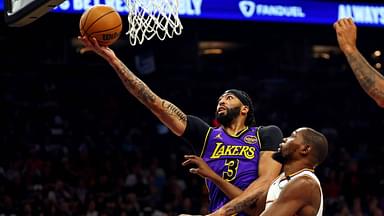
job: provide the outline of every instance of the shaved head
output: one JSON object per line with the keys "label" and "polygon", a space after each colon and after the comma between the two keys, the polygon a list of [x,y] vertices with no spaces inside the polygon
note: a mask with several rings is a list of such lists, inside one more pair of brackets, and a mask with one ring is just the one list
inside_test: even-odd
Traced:
{"label": "shaved head", "polygon": [[320,164],[324,161],[327,156],[328,152],[328,142],[325,136],[321,133],[311,128],[306,127],[301,129],[304,129],[300,131],[302,134],[303,139],[304,143],[305,143],[311,146],[313,150],[314,159],[315,161],[313,162],[317,165]]}

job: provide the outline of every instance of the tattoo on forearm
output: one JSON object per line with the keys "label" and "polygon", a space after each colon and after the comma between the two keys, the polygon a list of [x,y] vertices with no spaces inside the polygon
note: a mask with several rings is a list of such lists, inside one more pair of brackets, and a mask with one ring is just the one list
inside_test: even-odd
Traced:
{"label": "tattoo on forearm", "polygon": [[187,120],[187,118],[185,114],[177,107],[171,103],[167,101],[163,101],[162,104],[162,106],[169,115],[172,115],[177,117],[179,121],[186,122]]}
{"label": "tattoo on forearm", "polygon": [[120,63],[118,68],[117,69],[119,73],[118,74],[122,80],[126,88],[135,96],[142,102],[147,105],[154,102],[156,97],[156,96],[149,88],[146,84],[134,75],[133,74],[123,63]]}
{"label": "tattoo on forearm", "polygon": [[140,80],[136,78],[138,91],[138,97],[142,99],[145,103],[152,102],[154,102],[156,97],[154,93],[149,89],[147,85],[146,85]]}
{"label": "tattoo on forearm", "polygon": [[381,74],[380,74],[362,57],[360,53],[353,53],[355,54],[348,55],[346,56],[349,63],[357,79],[364,90],[372,97],[377,100],[384,100],[384,89],[379,88],[378,85],[377,80],[382,78]]}
{"label": "tattoo on forearm", "polygon": [[233,215],[240,212],[245,210],[245,209],[250,207],[251,206],[256,202],[255,197],[251,196],[253,197],[249,197],[235,204],[229,203],[228,204],[227,208],[225,210],[225,215]]}

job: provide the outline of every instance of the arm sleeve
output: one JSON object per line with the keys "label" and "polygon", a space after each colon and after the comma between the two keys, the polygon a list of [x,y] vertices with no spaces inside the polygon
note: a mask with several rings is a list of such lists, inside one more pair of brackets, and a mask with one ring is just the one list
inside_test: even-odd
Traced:
{"label": "arm sleeve", "polygon": [[195,152],[195,154],[199,154],[200,153],[204,143],[207,132],[208,133],[210,126],[205,122],[201,119],[195,116],[191,115],[187,115],[187,125],[185,130],[181,137],[185,140],[190,144],[191,144]]}
{"label": "arm sleeve", "polygon": [[265,126],[261,127],[259,131],[260,139],[261,151],[277,151],[281,142],[282,142],[283,136],[282,132],[280,128],[274,125],[269,125],[271,126]]}

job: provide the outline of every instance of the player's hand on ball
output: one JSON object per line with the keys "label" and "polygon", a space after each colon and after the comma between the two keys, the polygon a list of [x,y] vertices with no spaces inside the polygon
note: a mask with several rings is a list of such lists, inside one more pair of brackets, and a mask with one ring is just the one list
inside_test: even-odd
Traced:
{"label": "player's hand on ball", "polygon": [[92,51],[96,53],[104,58],[108,60],[113,58],[115,57],[115,53],[109,47],[105,46],[100,46],[96,38],[89,38],[85,36],[78,36],[78,39],[83,43],[84,47],[80,49],[80,53],[82,54],[89,51]]}
{"label": "player's hand on ball", "polygon": [[78,36],[78,39],[83,43],[84,47],[80,49],[80,53],[83,54],[86,52],[92,51],[96,50],[93,47],[99,46],[96,40],[96,44],[95,45],[93,44],[92,43],[86,36]]}

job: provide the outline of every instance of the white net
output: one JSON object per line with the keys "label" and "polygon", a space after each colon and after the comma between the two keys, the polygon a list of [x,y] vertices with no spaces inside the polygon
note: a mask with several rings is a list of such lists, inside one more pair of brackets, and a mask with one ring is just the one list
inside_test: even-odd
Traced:
{"label": "white net", "polygon": [[178,14],[178,9],[179,7],[178,0],[126,0],[128,9],[128,26],[129,24],[128,32],[126,33],[129,37],[130,43],[133,46],[137,44],[142,44],[145,40],[149,40],[156,36],[161,40],[164,40],[166,38],[172,38],[175,34],[180,35],[182,31],[183,27],[180,21]]}

